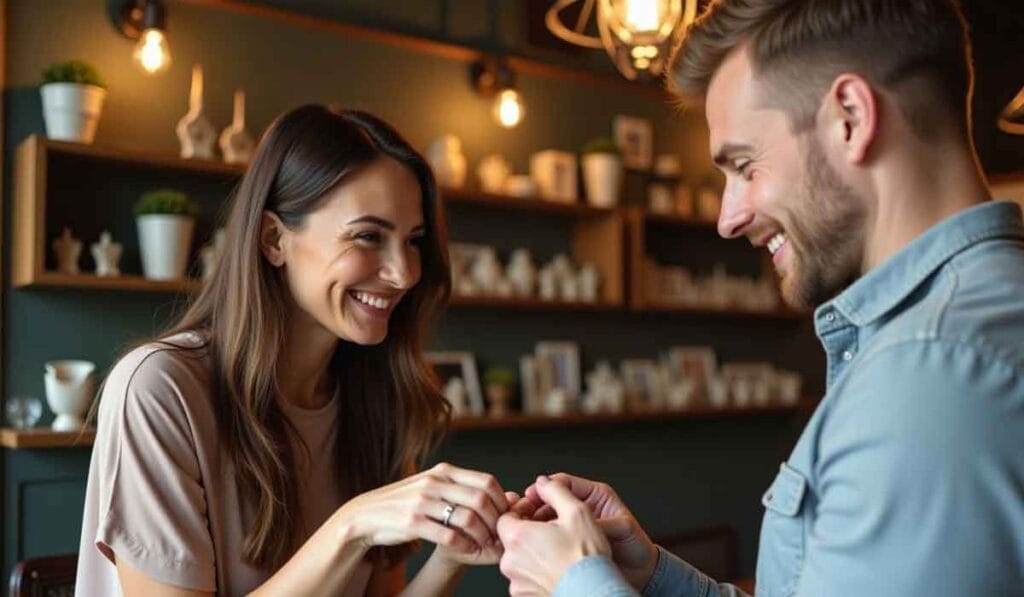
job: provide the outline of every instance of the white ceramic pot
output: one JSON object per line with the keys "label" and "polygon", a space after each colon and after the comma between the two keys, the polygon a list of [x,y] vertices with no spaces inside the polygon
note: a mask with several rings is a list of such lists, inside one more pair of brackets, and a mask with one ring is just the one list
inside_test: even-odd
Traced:
{"label": "white ceramic pot", "polygon": [[83,426],[94,392],[93,374],[96,365],[88,361],[74,360],[59,360],[45,363],[44,379],[47,402],[51,410],[57,415],[51,426],[55,431],[68,431],[78,429]]}
{"label": "white ceramic pot", "polygon": [[582,164],[585,187],[588,201],[592,206],[606,208],[613,207],[618,204],[623,177],[623,172],[620,158],[614,154],[606,153],[590,153],[583,156]]}
{"label": "white ceramic pot", "polygon": [[97,86],[74,83],[50,83],[41,86],[40,90],[42,98],[44,120],[48,139],[87,143],[92,144],[107,91]]}
{"label": "white ceramic pot", "polygon": [[188,260],[194,226],[194,218],[180,215],[152,214],[137,217],[140,250],[145,278],[161,280],[179,279],[183,277]]}

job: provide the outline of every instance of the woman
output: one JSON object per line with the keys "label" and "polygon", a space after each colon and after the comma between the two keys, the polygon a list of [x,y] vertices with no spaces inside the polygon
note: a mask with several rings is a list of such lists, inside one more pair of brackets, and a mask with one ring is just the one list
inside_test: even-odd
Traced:
{"label": "woman", "polygon": [[[103,389],[88,485],[77,585],[79,595],[147,595],[321,595],[444,594],[451,590],[465,564],[495,563],[501,555],[495,532],[497,517],[508,509],[507,498],[493,477],[443,464],[413,476],[408,473],[429,449],[436,430],[450,419],[449,407],[436,389],[421,351],[426,326],[447,299],[450,287],[444,229],[432,176],[423,159],[389,126],[370,115],[310,105],[283,114],[268,130],[239,186],[226,230],[225,249],[214,275],[179,322],[157,340],[127,353],[113,368]],[[438,548],[407,588],[400,563],[418,538],[436,543]]]}

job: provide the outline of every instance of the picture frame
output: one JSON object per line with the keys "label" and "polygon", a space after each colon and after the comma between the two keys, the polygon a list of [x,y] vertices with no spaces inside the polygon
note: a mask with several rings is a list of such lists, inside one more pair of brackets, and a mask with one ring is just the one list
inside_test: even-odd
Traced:
{"label": "picture frame", "polygon": [[644,407],[659,404],[659,390],[658,365],[653,359],[625,359],[620,364],[620,371],[623,383],[627,390],[627,393],[636,395],[638,393]]}
{"label": "picture frame", "polygon": [[483,416],[485,412],[484,403],[474,354],[466,351],[442,351],[440,352],[428,352],[426,356],[428,361],[432,366],[437,377],[440,389],[444,391],[449,382],[456,377],[460,377],[465,387],[467,402],[465,410],[461,410],[460,405],[452,405],[461,414],[468,414],[478,416]]}
{"label": "picture frame", "polygon": [[581,395],[581,369],[579,348],[578,344],[572,342],[542,341],[537,344],[535,350],[536,362],[547,360],[550,364],[551,386],[546,389],[559,388],[565,389],[571,400]]}
{"label": "picture frame", "polygon": [[667,354],[670,367],[672,367],[675,374],[681,377],[695,380],[698,394],[706,397],[708,388],[715,375],[717,367],[717,356],[712,348],[700,346],[679,346],[670,348]]}
{"label": "picture frame", "polygon": [[653,160],[653,126],[650,120],[628,115],[615,115],[613,122],[613,130],[615,143],[619,150],[624,168],[647,171],[652,168]]}

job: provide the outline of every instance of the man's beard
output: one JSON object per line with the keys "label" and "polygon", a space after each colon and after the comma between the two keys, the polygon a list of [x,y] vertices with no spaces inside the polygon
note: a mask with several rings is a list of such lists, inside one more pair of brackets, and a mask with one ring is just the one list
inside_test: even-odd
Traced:
{"label": "man's beard", "polygon": [[782,289],[783,297],[788,304],[798,308],[812,308],[830,300],[859,276],[863,254],[864,241],[865,204],[852,188],[845,184],[827,162],[820,145],[812,135],[808,135],[809,141],[805,144],[804,159],[805,173],[789,226],[788,235],[792,253],[791,266],[785,273]]}

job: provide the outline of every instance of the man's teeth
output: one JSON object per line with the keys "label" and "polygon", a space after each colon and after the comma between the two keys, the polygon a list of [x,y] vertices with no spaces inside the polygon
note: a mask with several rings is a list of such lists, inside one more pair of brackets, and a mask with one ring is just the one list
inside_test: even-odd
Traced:
{"label": "man's teeth", "polygon": [[354,298],[365,304],[372,306],[379,309],[385,309],[390,305],[390,301],[377,297],[372,296],[367,293],[357,292],[353,294]]}
{"label": "man's teeth", "polygon": [[769,240],[767,244],[767,248],[773,256],[786,242],[786,236],[782,233],[778,233]]}

